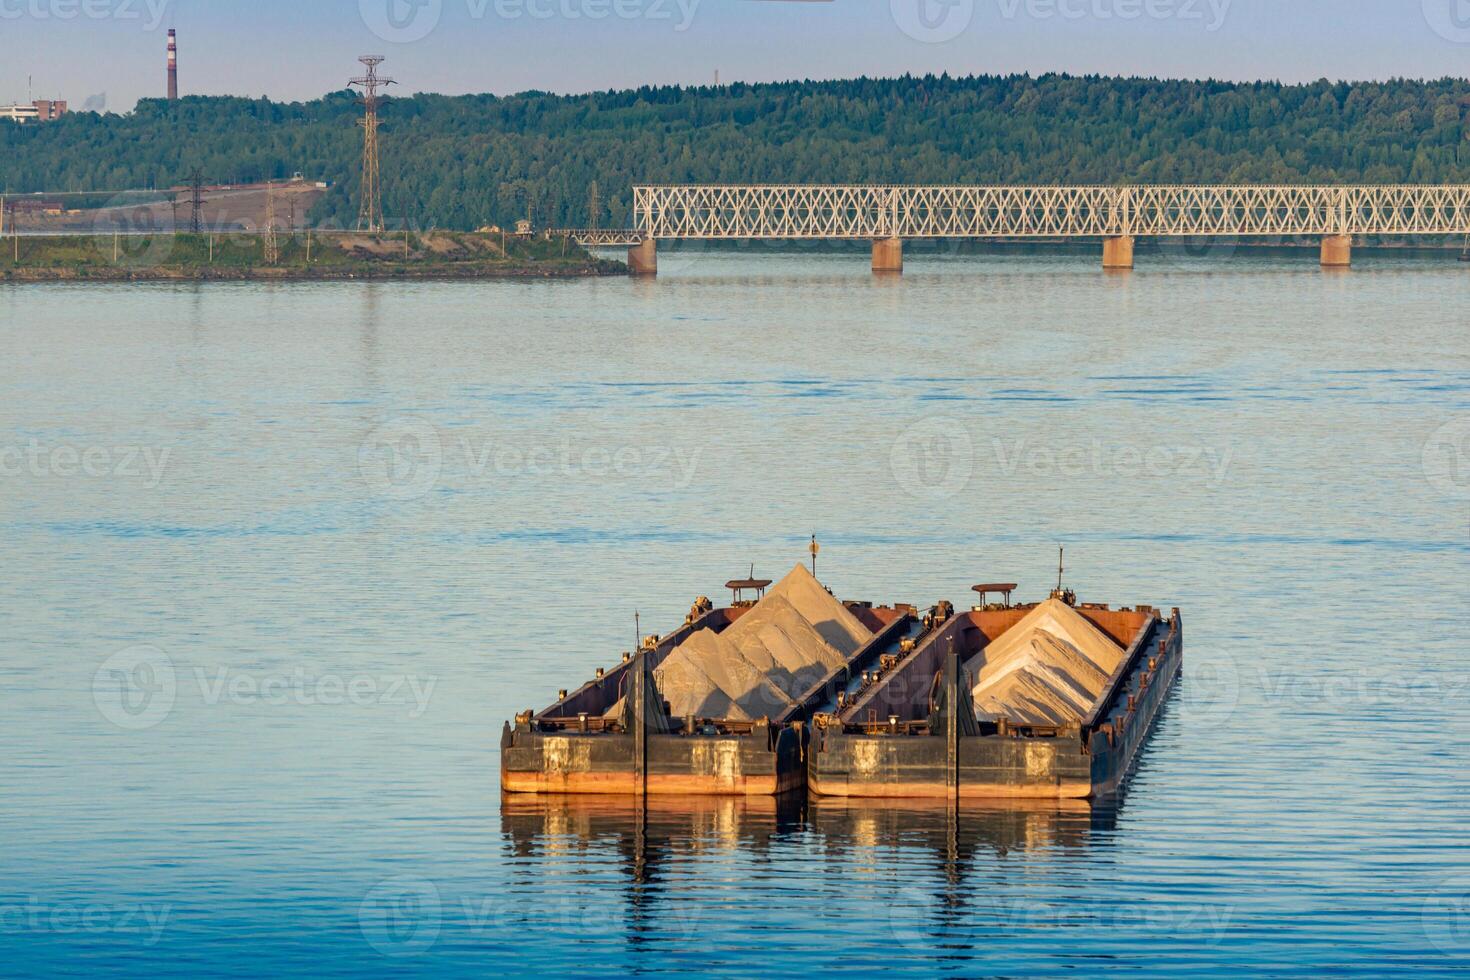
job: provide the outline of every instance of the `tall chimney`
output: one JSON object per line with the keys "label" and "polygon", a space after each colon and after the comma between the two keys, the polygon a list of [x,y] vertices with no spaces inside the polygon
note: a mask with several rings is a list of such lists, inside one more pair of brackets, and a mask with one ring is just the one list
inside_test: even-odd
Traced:
{"label": "tall chimney", "polygon": [[177,71],[177,51],[176,32],[173,28],[167,31],[167,84],[168,100],[177,102],[178,96]]}

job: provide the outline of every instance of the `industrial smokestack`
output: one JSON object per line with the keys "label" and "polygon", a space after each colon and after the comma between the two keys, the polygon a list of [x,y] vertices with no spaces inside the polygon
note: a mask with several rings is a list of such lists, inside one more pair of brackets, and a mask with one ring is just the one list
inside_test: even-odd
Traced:
{"label": "industrial smokestack", "polygon": [[173,28],[167,31],[167,92],[169,101],[177,101],[178,97],[177,70],[177,51],[176,32]]}

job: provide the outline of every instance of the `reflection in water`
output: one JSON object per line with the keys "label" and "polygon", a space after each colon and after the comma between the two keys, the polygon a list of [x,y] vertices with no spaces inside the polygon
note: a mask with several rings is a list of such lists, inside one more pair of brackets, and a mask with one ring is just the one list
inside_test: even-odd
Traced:
{"label": "reflection in water", "polygon": [[1116,823],[1117,807],[1095,807],[1083,800],[967,802],[962,808],[937,800],[820,800],[809,804],[810,825],[829,854],[841,860],[850,873],[880,878],[892,875],[898,854],[907,874],[889,909],[889,926],[894,938],[904,945],[922,944],[926,938],[943,944],[953,943],[970,920],[993,911],[994,894],[988,889],[988,878],[1003,880],[1010,874],[1006,858],[1034,853],[1078,853],[1107,840]]}
{"label": "reflection in water", "polygon": [[690,854],[743,848],[759,852],[769,851],[772,836],[801,832],[807,804],[794,793],[779,797],[680,797],[650,800],[645,806],[630,796],[545,796],[511,795],[503,797],[501,810],[502,828],[517,857],[569,856],[614,845],[623,855],[630,878],[637,883],[656,880],[662,857],[671,853]]}
{"label": "reflection in water", "polygon": [[942,857],[948,874],[971,864],[978,853],[1003,857],[1011,852],[1053,848],[1081,849],[1091,845],[1094,831],[1111,830],[1116,822],[1117,806],[1095,807],[1083,800],[997,800],[992,804],[966,803],[961,809],[932,800],[855,800],[825,799],[808,804],[810,825],[832,853],[858,860],[892,846],[922,846]]}
{"label": "reflection in water", "polygon": [[716,864],[723,855],[761,863],[815,850],[828,867],[839,867],[846,879],[900,880],[891,917],[894,935],[951,935],[975,905],[984,903],[984,880],[1007,860],[1030,852],[1079,855],[1092,847],[1108,845],[1119,814],[1117,801],[1095,806],[1085,801],[1007,801],[956,808],[941,801],[810,799],[800,792],[777,798],[706,797],[652,798],[644,804],[632,797],[507,795],[501,799],[502,832],[517,861],[533,868],[559,858],[576,863],[615,850],[628,901],[627,942],[639,947],[656,932],[658,917],[681,898],[668,869],[688,861]]}
{"label": "reflection in water", "polygon": [[774,797],[703,797],[651,798],[642,806],[634,797],[583,795],[553,796],[506,795],[501,802],[502,828],[518,857],[566,855],[613,843],[627,854],[629,868],[656,868],[658,852],[677,850],[684,853],[741,848],[762,852],[770,849],[773,840],[803,835],[817,842],[830,856],[861,865],[891,847],[924,847],[939,857],[948,870],[961,869],[982,853],[1003,857],[1012,852],[1039,849],[1082,849],[1092,845],[1099,831],[1110,831],[1116,826],[1119,804],[1095,805],[1083,800],[967,802],[961,809],[932,800],[864,800],[832,798],[811,801],[800,793]]}
{"label": "reflection in water", "polygon": [[502,830],[517,861],[535,869],[558,857],[595,865],[597,856],[611,848],[618,854],[617,864],[627,879],[626,940],[632,950],[646,947],[668,926],[664,919],[683,922],[678,916],[666,916],[662,896],[676,895],[677,889],[669,887],[667,866],[686,858],[702,858],[738,852],[763,856],[770,854],[773,838],[800,832],[803,803],[790,793],[783,798],[691,797],[644,802],[628,796],[504,796],[501,811]]}

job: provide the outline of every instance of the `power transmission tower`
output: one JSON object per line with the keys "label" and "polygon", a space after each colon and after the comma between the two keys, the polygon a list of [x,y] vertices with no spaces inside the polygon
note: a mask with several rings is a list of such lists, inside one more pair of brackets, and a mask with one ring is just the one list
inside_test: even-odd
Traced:
{"label": "power transmission tower", "polygon": [[378,133],[378,107],[383,99],[378,90],[395,83],[393,79],[381,77],[377,74],[377,68],[386,58],[380,55],[365,55],[358,59],[367,68],[366,75],[350,80],[350,85],[360,87],[363,93],[358,103],[364,107],[364,117],[361,123],[364,130],[364,145],[360,210],[357,226],[358,231],[379,232],[384,231],[384,220],[380,189]]}
{"label": "power transmission tower", "polygon": [[600,199],[600,191],[597,181],[593,180],[589,185],[588,194],[588,229],[596,232],[599,226],[601,204]]}
{"label": "power transmission tower", "polygon": [[202,218],[202,207],[204,200],[202,196],[203,178],[200,170],[196,167],[190,176],[191,198],[191,232],[195,234],[201,233],[203,225]]}
{"label": "power transmission tower", "polygon": [[266,222],[264,232],[264,260],[269,265],[276,265],[279,259],[279,250],[276,232],[275,190],[273,182],[268,182],[267,191],[267,201]]}

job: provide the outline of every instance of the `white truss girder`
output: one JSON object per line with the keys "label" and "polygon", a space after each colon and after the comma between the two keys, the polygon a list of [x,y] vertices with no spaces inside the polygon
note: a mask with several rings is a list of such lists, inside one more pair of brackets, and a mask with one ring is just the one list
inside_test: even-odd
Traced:
{"label": "white truss girder", "polygon": [[640,232],[630,229],[555,229],[552,234],[571,238],[574,242],[585,247],[606,246],[632,246],[640,244],[644,237]]}
{"label": "white truss girder", "polygon": [[1142,236],[1444,235],[1470,234],[1470,185],[1300,186],[1296,185],[1132,186],[683,185],[634,187],[634,217],[638,234],[658,239],[1052,238],[1131,235]]}

